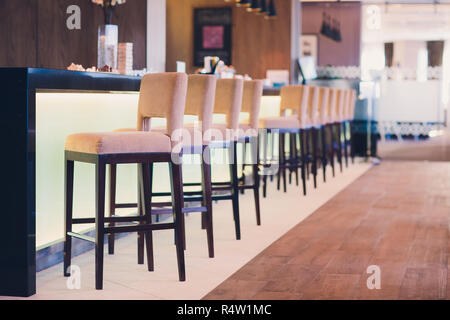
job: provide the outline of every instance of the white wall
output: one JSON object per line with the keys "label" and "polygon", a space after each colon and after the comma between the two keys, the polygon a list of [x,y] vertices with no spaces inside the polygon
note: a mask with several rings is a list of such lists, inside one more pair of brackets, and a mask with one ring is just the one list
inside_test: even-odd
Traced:
{"label": "white wall", "polygon": [[150,72],[165,72],[166,58],[166,0],[147,0],[147,70]]}
{"label": "white wall", "polygon": [[393,65],[398,66],[402,68],[406,68],[415,70],[418,66],[418,55],[421,50],[427,50],[426,43],[425,41],[420,41],[409,40],[405,41],[394,41],[394,50]]}

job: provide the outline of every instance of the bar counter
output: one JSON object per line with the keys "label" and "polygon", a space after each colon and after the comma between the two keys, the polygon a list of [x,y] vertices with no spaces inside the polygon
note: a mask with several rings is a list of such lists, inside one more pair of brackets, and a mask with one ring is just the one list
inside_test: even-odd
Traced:
{"label": "bar counter", "polygon": [[[3,190],[1,196],[2,204],[0,230],[0,295],[17,296],[30,296],[36,292],[36,129],[38,113],[36,107],[37,95],[42,92],[139,92],[140,78],[111,74],[52,70],[29,68],[0,68],[0,90],[2,115],[0,128],[3,139],[3,156],[1,157]],[[59,109],[63,109],[66,105],[60,105]],[[51,202],[52,194],[49,199]]]}
{"label": "bar counter", "polygon": [[[0,68],[0,90],[2,105],[1,129],[3,140],[2,174],[3,190],[1,197],[2,206],[0,229],[0,295],[13,296],[30,296],[36,293],[36,251],[61,242],[63,238],[64,215],[63,176],[63,168],[64,140],[67,135],[76,132],[95,132],[108,131],[125,127],[135,127],[139,87],[141,78],[112,74],[28,68]],[[75,182],[74,216],[83,217],[93,216],[94,210],[94,193],[91,168],[88,164],[75,167],[80,180]],[[132,164],[118,169],[118,191],[117,196],[119,202],[136,202],[136,171]],[[265,89],[262,104],[261,116],[277,116],[279,112],[279,90]],[[166,189],[166,169],[154,171],[160,188]],[[188,166],[184,172],[190,178],[196,176]],[[214,170],[222,174],[228,170]]]}

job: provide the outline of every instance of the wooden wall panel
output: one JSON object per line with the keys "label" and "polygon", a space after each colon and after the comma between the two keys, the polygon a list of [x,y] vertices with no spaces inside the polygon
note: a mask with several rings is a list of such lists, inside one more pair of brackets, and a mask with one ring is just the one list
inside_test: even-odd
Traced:
{"label": "wooden wall panel", "polygon": [[234,17],[236,22],[233,34],[233,63],[240,74],[248,74],[254,78],[265,78],[267,69],[283,69],[290,70],[291,66],[291,14],[290,1],[284,0],[277,0],[276,5],[278,16],[275,20],[268,20],[255,14],[251,14],[240,8],[236,8]]}
{"label": "wooden wall panel", "polygon": [[[319,37],[319,42],[318,65],[321,66],[331,65],[336,66],[359,66],[360,62],[361,32],[361,3],[338,3],[334,4],[302,3],[302,34],[317,34]],[[342,42],[337,42],[319,34],[322,26],[324,12],[340,22],[340,26],[342,38]]]}
{"label": "wooden wall panel", "polygon": [[[73,62],[88,67],[97,65],[97,26],[102,18],[102,13],[100,9],[95,7],[88,1],[61,0],[56,1],[52,0],[38,0],[38,40],[37,45],[38,63],[38,67],[43,68],[49,68],[64,69]],[[81,30],[69,30],[66,26],[66,20],[68,16],[65,9],[73,3],[81,7]]]}
{"label": "wooden wall panel", "polygon": [[133,59],[134,65],[134,69],[141,69],[146,68],[146,49],[147,15],[147,0],[128,0],[125,4],[121,5],[115,13],[114,19],[113,21],[119,25],[119,42],[133,42],[133,49],[134,55]]}
{"label": "wooden wall panel", "polygon": [[176,71],[176,60],[186,61],[187,65],[187,72],[194,72],[196,68],[193,65],[193,9],[204,7],[220,7],[233,6],[232,63],[240,74],[248,74],[254,78],[265,78],[266,69],[290,69],[290,26],[291,20],[290,1],[284,0],[276,0],[278,18],[274,20],[266,20],[262,17],[246,12],[244,8],[238,8],[221,0],[167,0],[167,44],[166,48],[167,56],[167,62],[166,67],[167,71]]}
{"label": "wooden wall panel", "polygon": [[35,28],[36,24],[36,7],[37,1],[33,0],[0,0],[0,67],[11,66],[23,67],[27,66],[36,67],[36,32]]}
{"label": "wooden wall panel", "polygon": [[[97,38],[98,26],[104,23],[102,8],[94,4],[89,0],[0,0],[0,41],[13,44],[0,50],[0,66],[23,66],[47,68],[64,69],[73,62],[88,67],[97,65]],[[119,25],[119,42],[134,42],[134,69],[141,69],[146,67],[146,0],[130,0],[117,8],[112,22]],[[81,30],[70,30],[65,26],[68,15],[66,12],[68,5],[79,5],[81,12]]]}

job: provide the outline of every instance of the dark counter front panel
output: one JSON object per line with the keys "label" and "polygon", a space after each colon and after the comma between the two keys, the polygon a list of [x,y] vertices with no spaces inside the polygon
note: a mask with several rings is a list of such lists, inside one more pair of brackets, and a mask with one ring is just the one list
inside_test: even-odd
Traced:
{"label": "dark counter front panel", "polygon": [[35,157],[36,92],[40,90],[95,91],[105,92],[122,91],[139,91],[140,83],[140,77],[131,77],[112,74],[50,70],[46,69],[22,68],[0,68],[0,90],[1,104],[0,131],[2,139],[1,180],[3,185],[0,197],[1,201],[0,219],[0,295],[13,296],[32,296],[36,291],[35,214],[36,203],[35,199],[36,187],[35,181],[36,167]]}

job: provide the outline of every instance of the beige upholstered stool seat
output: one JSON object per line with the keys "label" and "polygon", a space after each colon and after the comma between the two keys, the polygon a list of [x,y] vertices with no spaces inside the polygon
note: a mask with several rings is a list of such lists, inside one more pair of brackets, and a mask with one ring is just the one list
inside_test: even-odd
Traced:
{"label": "beige upholstered stool seat", "polygon": [[[182,136],[182,146],[198,146],[207,145],[208,143],[207,141],[203,141],[201,129],[198,128],[193,125],[191,126],[187,125],[181,130]],[[159,126],[151,129],[149,132],[152,133],[164,134],[164,135],[168,136],[167,130],[165,126]],[[122,128],[114,131],[115,132],[137,132],[137,130],[132,128]],[[173,137],[172,144],[176,144],[179,140],[179,136],[177,137]],[[173,135],[178,135],[178,130],[177,132]]]}
{"label": "beige upholstered stool seat", "polygon": [[250,124],[244,123],[240,123],[239,126],[238,132],[239,138],[246,137],[257,137],[258,135],[258,130],[254,128]]}
{"label": "beige upholstered stool seat", "polygon": [[282,117],[269,117],[261,119],[260,118],[259,124],[260,122],[260,128],[271,129],[295,129],[300,128],[300,122],[297,116],[286,116]]}
{"label": "beige upholstered stool seat", "polygon": [[118,132],[96,133],[78,133],[67,136],[64,150],[69,151],[93,154],[112,154],[135,153],[171,153],[171,141],[168,136],[160,133],[146,132],[138,132]]}
{"label": "beige upholstered stool seat", "polygon": [[[202,133],[201,128],[194,124],[186,124],[181,131],[182,135],[182,142],[183,146],[196,146],[209,145],[211,142],[218,141],[230,140],[231,137],[233,137],[233,130],[226,128],[226,124],[214,124],[204,133]],[[151,132],[156,132],[160,133],[167,134],[166,129],[162,127],[151,128]],[[178,137],[172,137],[172,141],[180,141]],[[178,131],[174,133],[178,136]]]}
{"label": "beige upholstered stool seat", "polygon": [[227,127],[228,126],[224,123],[213,123],[211,126],[211,130],[207,135],[206,133],[205,138],[210,140],[211,141],[236,141],[238,137],[238,132]]}

